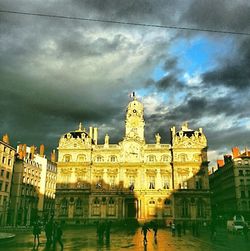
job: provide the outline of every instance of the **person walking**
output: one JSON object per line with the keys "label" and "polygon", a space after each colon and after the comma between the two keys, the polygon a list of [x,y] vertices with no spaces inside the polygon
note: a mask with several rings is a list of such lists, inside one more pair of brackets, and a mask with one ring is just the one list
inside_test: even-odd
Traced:
{"label": "person walking", "polygon": [[181,237],[181,233],[182,229],[181,230],[182,227],[180,223],[178,222],[176,226],[177,233],[179,237]]}
{"label": "person walking", "polygon": [[245,221],[243,228],[243,233],[246,241],[248,241],[248,225]]}
{"label": "person walking", "polygon": [[148,244],[147,243],[147,233],[148,231],[151,232],[149,228],[145,222],[144,225],[142,227],[141,232],[144,236],[144,245]]}
{"label": "person walking", "polygon": [[105,225],[105,235],[106,243],[109,243],[110,241],[110,233],[111,225],[111,221],[107,221]]}
{"label": "person walking", "polygon": [[173,236],[175,236],[175,225],[174,221],[171,225],[172,235]]}
{"label": "person walking", "polygon": [[62,240],[62,235],[63,233],[61,227],[59,223],[55,222],[54,227],[53,242],[53,250],[56,250],[56,246],[57,242],[60,244],[61,248],[62,251],[64,246]]}
{"label": "person walking", "polygon": [[157,222],[152,222],[152,228],[154,232],[154,238],[156,241],[158,229],[158,225]]}
{"label": "person walking", "polygon": [[41,233],[41,231],[38,221],[36,221],[35,223],[34,221],[33,229],[33,233],[34,237],[33,246],[36,247],[36,240],[37,242],[37,248],[40,244],[40,242],[39,237]]}
{"label": "person walking", "polygon": [[46,247],[49,248],[52,242],[53,228],[53,220],[52,218],[46,223],[45,228],[46,241],[47,239],[46,243]]}

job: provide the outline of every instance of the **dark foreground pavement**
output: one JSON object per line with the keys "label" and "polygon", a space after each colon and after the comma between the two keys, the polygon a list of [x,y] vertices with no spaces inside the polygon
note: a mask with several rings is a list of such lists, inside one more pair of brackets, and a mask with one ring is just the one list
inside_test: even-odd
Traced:
{"label": "dark foreground pavement", "polygon": [[[113,227],[111,230],[111,234],[110,243],[106,243],[105,240],[101,243],[97,241],[96,231],[95,227],[68,227],[63,229],[63,235],[64,251],[71,251],[91,250],[99,251],[104,250],[111,251],[123,250],[164,251],[182,251],[186,250],[191,251],[226,251],[230,250],[237,251],[250,251],[250,243],[245,240],[243,236],[229,234],[223,230],[219,230],[217,233],[216,240],[212,242],[210,241],[209,232],[205,231],[201,232],[199,237],[193,237],[190,232],[188,232],[180,237],[177,236],[173,237],[169,229],[159,229],[158,234],[157,241],[154,240],[152,231],[148,233],[148,242],[146,246],[144,246],[140,228],[136,229],[133,231],[128,228],[117,228]],[[46,249],[45,246],[46,241],[44,233],[43,231],[41,235],[41,244],[37,249],[33,249],[33,236],[31,230],[21,231],[11,231],[16,235],[13,240],[5,242],[1,241],[0,244],[0,250],[11,251],[21,251],[36,250],[43,251],[52,249]],[[56,250],[61,250],[58,243]]]}

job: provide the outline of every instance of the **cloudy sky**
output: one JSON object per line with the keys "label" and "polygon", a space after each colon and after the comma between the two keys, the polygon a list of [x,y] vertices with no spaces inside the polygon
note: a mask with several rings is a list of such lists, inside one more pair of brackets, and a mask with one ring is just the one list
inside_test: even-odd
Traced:
{"label": "cloudy sky", "polygon": [[[189,121],[190,128],[195,129],[202,127],[208,139],[209,151],[209,158],[212,162],[230,151],[233,146],[239,146],[243,151],[246,146],[250,146],[250,36],[225,33],[218,33],[117,24],[14,14],[0,12],[0,134],[8,133],[13,147],[18,142],[37,145],[44,143],[48,152],[57,146],[59,137],[66,132],[77,129],[79,122],[83,123],[84,127],[95,126],[99,128],[99,143],[103,142],[104,135],[108,133],[113,144],[123,139],[125,111],[129,100],[128,94],[134,91],[145,106],[145,116],[146,126],[145,135],[148,143],[152,143],[157,132],[161,134],[163,143],[170,143],[169,130],[174,124],[178,129],[184,121]],[[180,27],[250,33],[250,2],[246,0],[133,0],[105,0],[45,1],[21,0],[15,1],[1,0],[0,10],[5,10],[83,18]]]}

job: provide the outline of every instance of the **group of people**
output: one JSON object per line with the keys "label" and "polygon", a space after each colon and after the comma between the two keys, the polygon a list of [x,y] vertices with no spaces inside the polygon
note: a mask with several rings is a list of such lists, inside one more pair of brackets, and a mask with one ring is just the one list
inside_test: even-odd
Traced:
{"label": "group of people", "polygon": [[103,222],[97,222],[97,232],[98,240],[99,242],[103,242],[105,236],[105,238],[106,242],[109,243],[110,241],[110,233],[111,225],[111,221],[107,221]]}
{"label": "group of people", "polygon": [[[63,234],[61,227],[59,223],[53,220],[53,217],[51,217],[47,223],[45,225],[44,229],[46,237],[46,248],[49,249],[53,243],[53,250],[57,249],[56,248],[57,243],[59,243],[61,247],[61,250],[63,250],[62,234]],[[33,231],[34,241],[33,246],[34,248],[38,248],[40,244],[41,225],[38,220],[34,223],[33,227]]]}

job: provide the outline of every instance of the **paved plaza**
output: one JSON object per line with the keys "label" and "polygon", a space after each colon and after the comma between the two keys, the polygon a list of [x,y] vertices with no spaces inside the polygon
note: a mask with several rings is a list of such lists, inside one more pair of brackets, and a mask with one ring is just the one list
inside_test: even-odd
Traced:
{"label": "paved plaza", "polygon": [[[98,242],[96,234],[96,227],[82,227],[79,226],[75,227],[70,227],[64,228],[63,233],[64,251],[79,251],[83,250],[96,251],[138,250],[157,251],[182,251],[186,250],[191,251],[225,251],[229,250],[240,251],[250,251],[250,243],[246,241],[242,235],[232,235],[223,230],[219,230],[215,241],[211,242],[209,236],[209,231],[202,230],[199,237],[194,237],[190,231],[180,237],[177,236],[173,237],[169,229],[165,228],[160,230],[159,228],[157,240],[155,242],[152,231],[148,233],[148,242],[145,247],[143,243],[143,237],[141,233],[141,228],[133,229],[112,227],[111,234],[110,243],[106,243],[105,238],[102,243]],[[37,249],[33,249],[33,238],[32,231],[27,229],[28,230],[14,231],[16,235],[14,239],[5,242],[1,241],[0,244],[0,250],[11,251],[17,251],[38,250],[43,251],[52,249],[46,249],[45,246],[46,241],[44,233],[43,231],[41,235],[41,244]],[[56,251],[57,250],[61,250],[58,244]]]}

